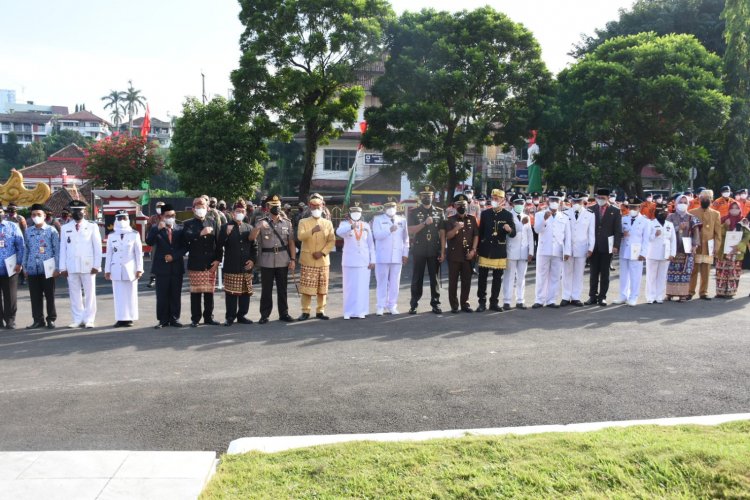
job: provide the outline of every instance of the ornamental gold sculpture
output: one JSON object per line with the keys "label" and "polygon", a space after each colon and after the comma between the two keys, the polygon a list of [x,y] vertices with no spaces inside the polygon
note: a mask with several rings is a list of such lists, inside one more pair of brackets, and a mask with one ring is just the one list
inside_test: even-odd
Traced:
{"label": "ornamental gold sculpture", "polygon": [[50,188],[47,184],[39,183],[31,190],[26,189],[23,184],[23,175],[15,169],[11,171],[9,179],[4,185],[0,185],[0,201],[4,206],[11,202],[18,206],[24,207],[28,207],[36,203],[43,204],[50,198],[51,194]]}

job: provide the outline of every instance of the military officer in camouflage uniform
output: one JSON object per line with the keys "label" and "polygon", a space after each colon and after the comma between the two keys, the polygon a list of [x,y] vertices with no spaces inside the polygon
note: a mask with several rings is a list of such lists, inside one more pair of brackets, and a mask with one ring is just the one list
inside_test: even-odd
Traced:
{"label": "military officer in camouflage uniform", "polygon": [[445,218],[443,210],[433,205],[434,190],[431,186],[427,186],[419,193],[421,205],[411,210],[408,217],[408,228],[409,234],[414,236],[414,241],[411,247],[413,266],[411,289],[411,297],[409,314],[416,314],[419,300],[423,292],[424,270],[426,265],[429,273],[432,313],[441,314],[439,285],[437,274],[440,266],[444,259],[446,243],[444,226]]}

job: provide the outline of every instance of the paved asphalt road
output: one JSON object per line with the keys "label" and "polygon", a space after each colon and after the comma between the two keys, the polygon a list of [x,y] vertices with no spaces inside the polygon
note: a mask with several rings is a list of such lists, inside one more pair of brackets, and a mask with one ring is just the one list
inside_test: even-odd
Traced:
{"label": "paved asphalt road", "polygon": [[[100,283],[96,330],[0,331],[0,450],[142,449],[147,450],[214,450],[222,453],[233,438],[257,436],[431,430],[563,423],[750,412],[750,287],[746,273],[737,300],[676,304],[553,309],[436,316],[428,311],[428,300],[422,300],[421,313],[346,321],[341,318],[341,288],[332,287],[329,312],[334,319],[285,325],[274,320],[266,325],[153,330],[155,297],[143,286],[140,298],[141,320],[132,330],[114,329],[111,297],[107,283]],[[28,292],[24,287],[20,293],[18,325],[30,323]],[[70,321],[64,282],[59,283],[60,326]],[[408,277],[404,275],[400,304],[402,313],[408,309]],[[217,294],[217,319],[223,319],[223,294]],[[188,295],[183,296],[183,321],[189,320]],[[251,319],[257,319],[258,296],[251,301]],[[527,305],[533,294],[533,267],[527,289]],[[292,315],[299,314],[298,300],[291,292]],[[337,273],[332,273],[332,284],[341,283]],[[443,305],[448,309],[445,287]]]}

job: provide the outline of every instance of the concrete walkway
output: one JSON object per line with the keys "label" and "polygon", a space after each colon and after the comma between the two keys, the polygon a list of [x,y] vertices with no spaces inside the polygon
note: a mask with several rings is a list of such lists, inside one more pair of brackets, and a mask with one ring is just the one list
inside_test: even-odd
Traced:
{"label": "concrete walkway", "polygon": [[138,499],[179,500],[196,498],[215,471],[217,455],[213,452],[155,452],[133,451],[50,451],[46,452],[0,452],[0,498],[32,500],[75,499],[87,500]]}

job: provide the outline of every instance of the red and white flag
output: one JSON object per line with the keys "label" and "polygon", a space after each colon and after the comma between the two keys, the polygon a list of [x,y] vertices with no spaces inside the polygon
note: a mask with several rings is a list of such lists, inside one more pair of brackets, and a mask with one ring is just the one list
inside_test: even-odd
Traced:
{"label": "red and white flag", "polygon": [[146,138],[150,131],[151,125],[149,105],[147,103],[145,116],[142,124],[140,133],[141,137]]}

